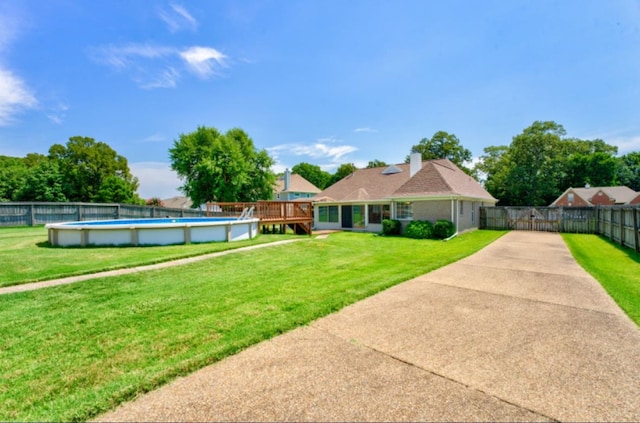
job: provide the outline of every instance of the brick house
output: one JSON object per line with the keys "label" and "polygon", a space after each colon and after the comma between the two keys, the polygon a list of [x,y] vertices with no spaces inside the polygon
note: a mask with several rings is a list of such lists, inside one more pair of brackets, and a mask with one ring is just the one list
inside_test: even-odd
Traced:
{"label": "brick house", "polygon": [[360,169],[329,187],[311,199],[314,203],[314,223],[316,229],[345,229],[372,232],[382,232],[382,220],[389,218],[400,220],[404,228],[411,220],[429,220],[433,222],[440,219],[452,220],[458,232],[479,227],[479,208],[483,206],[494,206],[497,201],[474,179],[465,173],[448,159],[422,161],[419,153],[410,155],[411,162],[384,167]]}
{"label": "brick house", "polygon": [[562,207],[579,207],[602,206],[625,205],[635,205],[640,204],[640,194],[625,186],[605,187],[591,187],[587,186],[583,188],[569,188],[551,204],[551,206]]}

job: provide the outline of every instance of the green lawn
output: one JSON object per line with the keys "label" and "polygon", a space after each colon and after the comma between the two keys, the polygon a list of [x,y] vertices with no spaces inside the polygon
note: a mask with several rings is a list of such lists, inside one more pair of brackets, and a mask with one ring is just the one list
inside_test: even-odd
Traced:
{"label": "green lawn", "polygon": [[581,266],[597,279],[609,294],[636,324],[640,325],[640,255],[630,249],[621,247],[602,237],[596,235],[576,234],[564,234],[562,235],[572,254]]}
{"label": "green lawn", "polygon": [[43,227],[21,227],[17,228],[0,228],[0,263],[11,263],[11,266],[0,266],[0,287],[103,271],[155,263],[242,247],[244,246],[270,242],[297,237],[293,235],[261,235],[252,240],[235,242],[222,242],[166,246],[69,248],[51,247],[48,243],[47,229]]}
{"label": "green lawn", "polygon": [[[171,380],[235,353],[251,345],[297,327],[396,284],[468,256],[503,235],[504,231],[474,231],[445,242],[374,236],[370,234],[336,233],[325,239],[306,238],[295,243],[233,254],[178,267],[101,279],[27,292],[0,296],[0,421],[30,420],[35,421],[86,420]],[[46,249],[48,254],[61,253],[70,261],[85,262],[84,250]],[[25,242],[25,250],[32,249],[33,240]],[[133,255],[139,254],[137,249],[122,249]],[[17,266],[12,260],[5,267]]]}

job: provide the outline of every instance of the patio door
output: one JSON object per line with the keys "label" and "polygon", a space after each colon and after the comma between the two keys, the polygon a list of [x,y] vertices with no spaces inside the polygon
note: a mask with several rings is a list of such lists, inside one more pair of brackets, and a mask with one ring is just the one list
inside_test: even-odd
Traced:
{"label": "patio door", "polygon": [[348,205],[345,205],[341,206],[341,214],[342,228],[345,229],[349,229],[353,227],[353,225],[352,206]]}

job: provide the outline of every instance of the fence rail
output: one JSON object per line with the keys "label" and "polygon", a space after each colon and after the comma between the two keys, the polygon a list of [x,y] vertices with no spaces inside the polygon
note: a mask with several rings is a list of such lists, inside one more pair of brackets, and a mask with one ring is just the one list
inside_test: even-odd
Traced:
{"label": "fence rail", "polygon": [[596,207],[484,207],[480,208],[480,229],[500,229],[582,233],[598,234],[606,237],[619,244],[633,249],[640,253],[639,229],[640,213],[640,206],[600,206]]}
{"label": "fence rail", "polygon": [[199,217],[207,215],[204,210],[171,208],[152,206],[139,206],[127,204],[70,203],[11,202],[13,203],[0,203],[0,226],[34,226],[61,222],[76,221],[145,218],[168,217]]}

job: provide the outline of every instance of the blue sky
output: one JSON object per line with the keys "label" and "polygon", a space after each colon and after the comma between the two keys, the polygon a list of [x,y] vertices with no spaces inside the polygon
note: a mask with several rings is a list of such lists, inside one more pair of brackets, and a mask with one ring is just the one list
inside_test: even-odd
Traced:
{"label": "blue sky", "polygon": [[237,126],[245,130],[259,149],[265,148],[277,161],[275,172],[302,162],[313,163],[332,173],[342,162],[364,166],[373,158],[390,163],[403,162],[412,145],[442,129],[453,134],[477,157],[489,145],[506,145],[535,120],[552,120],[563,125],[569,136],[587,139],[600,138],[619,147],[620,154],[640,150],[640,5],[637,0],[462,0],[386,0],[160,1],[0,0],[0,155],[23,156],[31,152],[46,154],[53,143],[65,144],[71,136],[87,136],[106,143],[128,159],[131,170],[139,179],[142,198],[177,196],[180,182],[170,169],[168,151],[180,134],[194,131],[200,124],[224,131]]}

